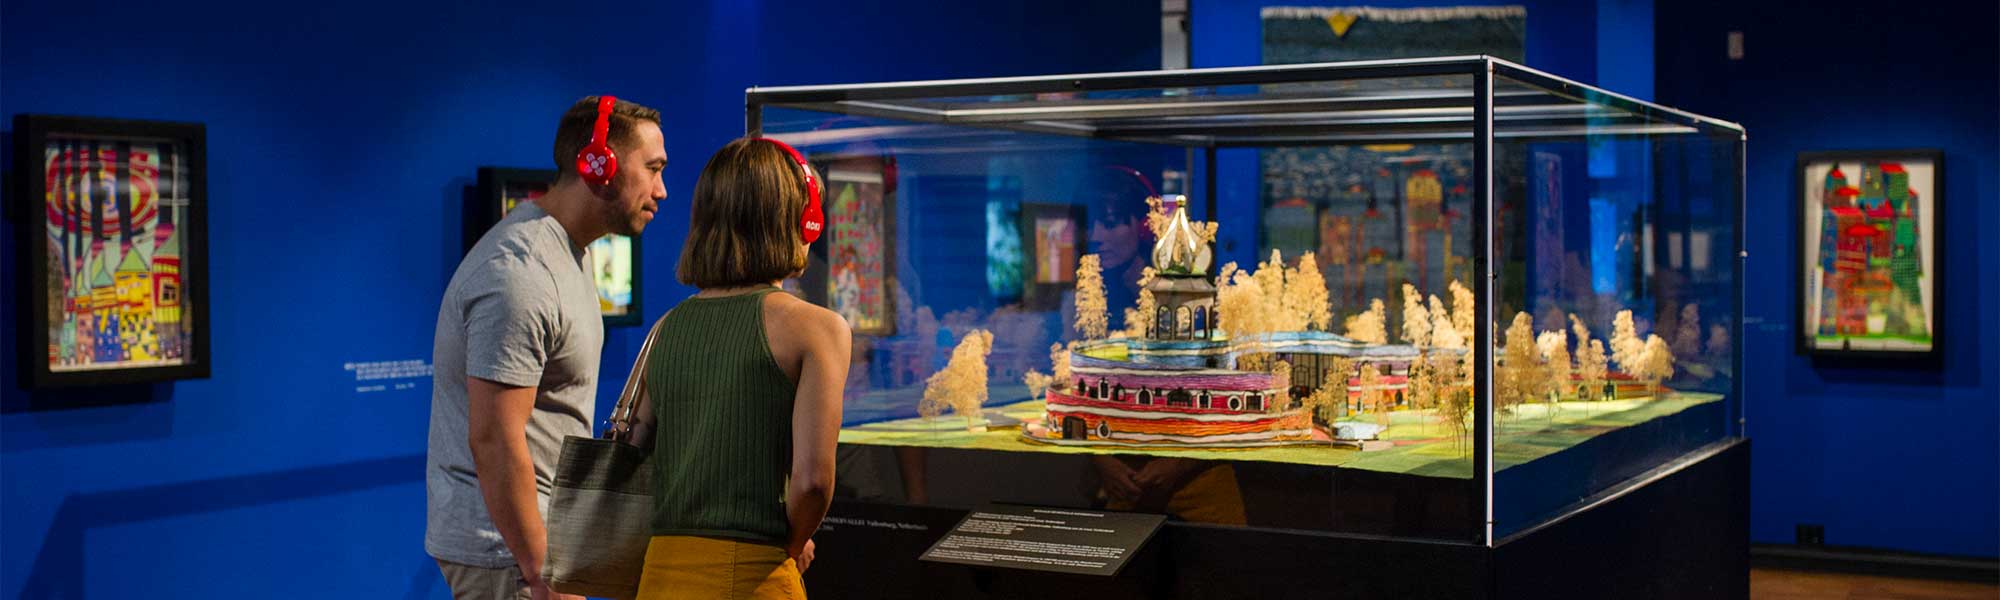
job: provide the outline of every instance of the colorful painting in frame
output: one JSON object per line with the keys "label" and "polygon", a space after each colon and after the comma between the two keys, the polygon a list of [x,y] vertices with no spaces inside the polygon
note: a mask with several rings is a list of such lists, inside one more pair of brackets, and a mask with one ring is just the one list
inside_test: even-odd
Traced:
{"label": "colorful painting in frame", "polygon": [[33,115],[19,115],[15,121],[17,180],[23,195],[22,234],[24,318],[20,339],[23,380],[30,388],[137,383],[208,377],[209,371],[205,127],[200,124]]}
{"label": "colorful painting in frame", "polygon": [[[626,236],[608,235],[590,244],[589,251],[601,314],[607,326],[629,326],[641,324],[640,284],[641,280],[639,239]],[[468,213],[467,219],[478,219],[468,230],[467,248],[515,207],[522,203],[534,201],[547,192],[558,174],[552,170],[544,170],[485,167],[479,170],[479,208]]]}
{"label": "colorful painting in frame", "polygon": [[1943,156],[1939,150],[1803,152],[1798,159],[1797,172],[1802,210],[1798,227],[1802,273],[1798,327],[1800,352],[1813,355],[1925,359],[1938,358],[1942,292],[1941,263]]}
{"label": "colorful painting in frame", "polygon": [[825,282],[827,307],[846,318],[855,334],[887,336],[895,333],[894,279],[893,274],[895,245],[893,159],[876,156],[829,158],[816,161],[825,176],[827,187],[823,199],[829,234],[825,239],[827,267]]}
{"label": "colorful painting in frame", "polygon": [[1020,211],[1020,226],[1022,245],[1023,288],[1022,305],[1031,310],[1051,310],[1060,307],[1063,292],[1074,288],[1075,271],[1086,245],[1085,235],[1088,223],[1084,206],[1029,203],[1023,202]]}

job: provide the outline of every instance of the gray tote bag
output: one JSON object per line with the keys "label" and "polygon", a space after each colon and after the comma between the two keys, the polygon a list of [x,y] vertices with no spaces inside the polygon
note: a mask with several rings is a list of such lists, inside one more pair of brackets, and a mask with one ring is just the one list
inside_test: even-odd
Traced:
{"label": "gray tote bag", "polygon": [[571,435],[563,441],[547,517],[547,548],[542,570],[544,579],[558,592],[627,600],[636,596],[650,534],[654,489],[649,449],[628,444],[636,399],[641,392],[642,378],[659,326],[657,322],[644,341],[612,414],[609,428],[599,439]]}

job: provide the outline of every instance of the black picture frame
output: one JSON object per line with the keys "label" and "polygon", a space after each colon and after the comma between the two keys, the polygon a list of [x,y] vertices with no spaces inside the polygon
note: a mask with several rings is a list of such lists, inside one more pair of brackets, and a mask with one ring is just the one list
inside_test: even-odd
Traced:
{"label": "black picture frame", "polygon": [[[1809,151],[1798,153],[1792,184],[1799,212],[1793,218],[1796,257],[1794,323],[1795,350],[1799,354],[1830,361],[1851,361],[1868,364],[1941,365],[1946,333],[1950,328],[1943,325],[1947,300],[1945,271],[1948,254],[1942,250],[1948,221],[1945,216],[1946,163],[1942,149],[1913,149]],[[1921,285],[1929,287],[1930,304],[1927,317],[1930,337],[1927,349],[1852,348],[1851,343],[1842,348],[1821,347],[1818,343],[1820,324],[1812,309],[1821,288],[1809,280],[1822,271],[1810,257],[1807,246],[1821,244],[1822,232],[1809,231],[1813,211],[1824,210],[1824,199],[1811,196],[1814,189],[1824,187],[1808,180],[1822,165],[1885,163],[1928,163],[1932,171],[1928,209],[1932,213],[1926,221],[1920,214],[1916,221],[1919,226],[1928,226],[1928,231],[1919,230],[1917,244],[1920,257],[1928,257],[1930,268]],[[1855,174],[1855,181],[1860,182],[1860,174]]]}
{"label": "black picture frame", "polygon": [[[1046,283],[1038,281],[1037,268],[1043,256],[1036,229],[1037,220],[1049,218],[1067,219],[1072,221],[1073,252],[1078,260],[1088,252],[1087,232],[1090,226],[1086,207],[1082,205],[1033,203],[1023,202],[1020,206],[1019,222],[1022,252],[1022,306],[1029,310],[1055,310],[1060,308],[1064,291],[1075,289],[1074,272],[1077,266],[1074,262],[1066,267],[1070,277],[1070,281]],[[1150,256],[1150,248],[1142,249],[1141,256]]]}
{"label": "black picture frame", "polygon": [[[16,221],[20,283],[20,382],[24,388],[35,389],[149,383],[209,377],[211,372],[205,125],[198,123],[26,114],[14,117],[15,167],[14,188],[21,210]],[[101,265],[103,248],[116,248],[122,257],[109,295],[121,317],[149,313],[144,320],[119,319],[120,327],[117,353],[177,358],[177,364],[118,367],[81,366],[90,360],[62,358],[62,351],[52,344],[52,311],[78,309],[81,296],[51,301],[49,283],[53,276],[77,294],[80,265]],[[56,176],[57,185],[80,192],[61,201],[56,212],[96,220],[116,208],[117,238],[104,234],[111,222],[78,231],[51,245],[49,169],[68,169]],[[153,231],[143,231],[128,215],[146,216],[151,202]],[[51,273],[51,255],[59,251],[70,258],[57,257],[68,273]],[[89,354],[102,357],[101,338],[94,333]],[[93,192],[107,185],[110,192],[100,205]],[[170,309],[174,320],[171,325],[153,320]],[[126,262],[144,267],[143,271],[124,269]],[[151,159],[151,164],[135,161],[135,153]],[[158,209],[165,206],[167,221],[161,223]],[[81,197],[90,197],[92,206],[82,207]],[[130,359],[102,358],[105,362],[126,362]],[[70,347],[84,353],[82,343]]]}
{"label": "black picture frame", "polygon": [[[524,185],[547,187],[553,186],[559,174],[555,170],[500,167],[479,167],[477,177],[477,203],[464,216],[467,222],[465,246],[468,251],[482,235],[502,219],[508,209],[506,193],[509,187]],[[643,324],[642,308],[644,268],[641,236],[630,237],[631,301],[623,314],[601,313],[605,327],[629,327]]]}

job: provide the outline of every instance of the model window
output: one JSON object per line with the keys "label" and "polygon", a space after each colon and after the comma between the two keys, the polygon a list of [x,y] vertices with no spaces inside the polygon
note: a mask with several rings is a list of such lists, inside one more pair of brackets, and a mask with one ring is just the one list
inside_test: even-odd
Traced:
{"label": "model window", "polygon": [[1228,406],[1229,410],[1243,410],[1243,404],[1242,397],[1238,396],[1233,396],[1229,398]]}
{"label": "model window", "polygon": [[1152,402],[1153,395],[1151,390],[1143,389],[1138,394],[1138,403],[1142,405],[1150,405]]}
{"label": "model window", "polygon": [[1101,420],[1097,427],[1097,433],[1098,437],[1108,439],[1109,435],[1108,422]]}

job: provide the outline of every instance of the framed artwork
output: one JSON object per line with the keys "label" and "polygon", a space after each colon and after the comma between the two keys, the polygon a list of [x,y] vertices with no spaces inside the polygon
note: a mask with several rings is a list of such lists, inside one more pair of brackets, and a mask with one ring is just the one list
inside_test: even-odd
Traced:
{"label": "framed artwork", "polygon": [[1801,243],[1801,274],[1797,328],[1799,352],[1811,355],[1934,360],[1939,357],[1940,305],[1943,299],[1941,235],[1944,164],[1941,150],[1906,150],[1813,152],[1799,154],[1797,174],[1802,211],[1796,230]]}
{"label": "framed artwork", "polygon": [[1074,289],[1075,273],[1081,256],[1087,247],[1086,234],[1089,224],[1084,206],[1028,203],[1021,203],[1020,220],[1022,255],[1022,305],[1031,310],[1052,310],[1060,307],[1063,291]]}
{"label": "framed artwork", "polygon": [[815,261],[805,285],[825,295],[815,299],[847,319],[853,332],[863,335],[888,336],[895,334],[895,247],[896,243],[894,159],[890,157],[840,155],[813,157],[814,168],[823,174],[827,186],[822,193],[828,232],[814,250],[823,253],[823,261]]}
{"label": "framed artwork", "polygon": [[[639,239],[613,234],[593,242],[589,248],[600,311],[606,326],[632,326],[641,324],[641,256]],[[467,246],[468,250],[483,234],[519,204],[537,199],[546,193],[557,177],[557,171],[547,170],[481,167],[478,174],[478,207],[468,211]]]}
{"label": "framed artwork", "polygon": [[26,212],[21,220],[20,255],[26,260],[21,342],[22,381],[31,388],[138,383],[209,377],[210,370],[204,125],[199,124],[19,114],[15,120],[16,180]]}

